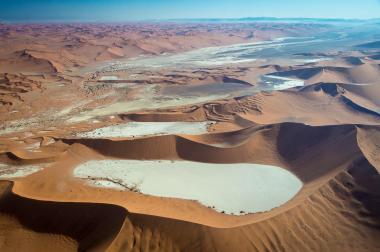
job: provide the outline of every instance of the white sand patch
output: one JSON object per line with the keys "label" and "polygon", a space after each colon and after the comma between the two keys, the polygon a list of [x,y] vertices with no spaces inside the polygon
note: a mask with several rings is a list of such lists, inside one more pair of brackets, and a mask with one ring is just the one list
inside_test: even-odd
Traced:
{"label": "white sand patch", "polygon": [[233,57],[221,57],[221,58],[206,60],[204,60],[194,61],[194,64],[201,66],[217,66],[231,64],[235,64],[253,62],[257,60],[255,59],[237,59]]}
{"label": "white sand patch", "polygon": [[302,186],[302,182],[288,171],[275,166],[243,163],[231,164],[216,164],[185,161],[175,161],[159,160],[149,161],[127,160],[93,160],[79,165],[74,171],[74,176],[83,179],[94,179],[116,181],[128,188],[139,191],[142,193],[162,197],[171,197],[197,201],[206,206],[212,207],[221,212],[237,214],[268,211],[285,203],[295,196]]}
{"label": "white sand patch", "polygon": [[271,90],[282,90],[291,88],[299,86],[304,86],[304,81],[302,80],[284,77],[280,76],[272,75],[266,75],[261,77],[261,81],[267,85],[269,85],[271,86]]}
{"label": "white sand patch", "polygon": [[0,164],[0,179],[11,179],[25,177],[37,172],[43,169],[43,166],[47,164],[27,165],[16,165]]}
{"label": "white sand patch", "polygon": [[31,120],[19,120],[15,121],[11,121],[0,124],[0,135],[5,135],[20,132],[30,130],[33,126],[37,126],[36,122],[35,122]]}
{"label": "white sand patch", "polygon": [[206,121],[204,122],[130,122],[125,124],[115,125],[110,126],[96,129],[92,131],[79,133],[75,136],[86,138],[114,138],[131,137],[135,137],[157,135],[183,134],[192,135],[199,135],[204,134],[208,132],[208,127],[216,122]]}
{"label": "white sand patch", "polygon": [[120,79],[116,76],[103,76],[99,79],[102,81],[112,81]]}
{"label": "white sand patch", "polygon": [[36,142],[31,144],[30,144],[25,147],[25,150],[30,150],[28,151],[36,150],[40,149],[41,145],[41,144],[40,142]]}
{"label": "white sand patch", "polygon": [[67,120],[68,123],[76,123],[88,120],[95,117],[107,116],[117,114],[123,113],[127,113],[144,110],[166,108],[191,105],[201,103],[212,101],[216,100],[229,98],[231,96],[228,94],[214,95],[210,95],[195,97],[165,97],[161,99],[152,99],[149,97],[151,94],[147,92],[146,95],[147,97],[130,101],[113,103],[102,107],[99,107],[89,111],[84,111],[79,114],[74,116]]}
{"label": "white sand patch", "polygon": [[65,108],[57,112],[53,115],[57,118],[64,116],[68,114],[74,110],[86,105],[93,101],[89,100],[83,100],[85,101],[81,101],[70,106],[66,107]]}
{"label": "white sand patch", "polygon": [[296,59],[297,62],[308,63],[315,63],[323,61],[328,61],[333,60],[333,58],[325,57],[320,57],[322,58],[318,58],[302,59]]}

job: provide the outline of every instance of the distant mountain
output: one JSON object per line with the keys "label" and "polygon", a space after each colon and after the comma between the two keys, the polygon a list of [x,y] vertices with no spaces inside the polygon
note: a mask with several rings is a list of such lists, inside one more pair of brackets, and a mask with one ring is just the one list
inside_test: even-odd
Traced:
{"label": "distant mountain", "polygon": [[205,18],[183,19],[178,19],[156,20],[150,20],[152,21],[161,22],[159,21],[180,22],[186,22],[207,23],[216,23],[245,22],[283,22],[306,23],[379,23],[380,19],[350,19],[328,18],[287,18],[265,17],[247,17],[243,18]]}

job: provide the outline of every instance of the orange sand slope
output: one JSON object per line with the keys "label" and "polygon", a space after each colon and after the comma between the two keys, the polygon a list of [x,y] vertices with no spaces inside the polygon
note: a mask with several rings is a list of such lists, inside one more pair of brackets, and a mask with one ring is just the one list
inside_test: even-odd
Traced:
{"label": "orange sand slope", "polygon": [[[178,53],[204,47],[269,40],[281,37],[304,35],[329,29],[324,26],[309,24],[214,24],[196,26],[183,24],[89,25],[0,25],[0,251],[280,251],[380,251],[380,245],[380,70],[377,50],[348,51],[329,54],[330,60],[304,63],[283,60],[279,62],[257,61],[192,68],[107,69],[108,64],[143,55],[153,57],[162,53]],[[175,163],[186,161],[214,164],[264,164],[284,169],[302,181],[302,188],[285,203],[265,212],[251,212],[243,209],[237,214],[216,210],[212,205],[182,198],[161,197],[144,194],[138,184],[128,184],[123,179],[89,173],[81,178],[75,175],[78,167],[90,161],[110,161],[137,160],[144,161],[169,160]],[[264,75],[286,83],[282,88],[268,88],[261,81]],[[220,198],[226,194],[226,188],[220,187]],[[277,181],[266,182],[276,189]]]}

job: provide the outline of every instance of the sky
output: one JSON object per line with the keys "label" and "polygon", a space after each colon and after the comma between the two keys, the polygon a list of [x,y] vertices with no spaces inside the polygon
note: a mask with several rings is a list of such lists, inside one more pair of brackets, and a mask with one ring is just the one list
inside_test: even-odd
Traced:
{"label": "sky", "polygon": [[50,21],[89,22],[112,22],[135,21],[158,19],[216,18],[268,17],[279,17],[334,18],[352,18],[359,19],[380,18],[380,0],[0,0],[0,20],[5,21],[29,22]]}

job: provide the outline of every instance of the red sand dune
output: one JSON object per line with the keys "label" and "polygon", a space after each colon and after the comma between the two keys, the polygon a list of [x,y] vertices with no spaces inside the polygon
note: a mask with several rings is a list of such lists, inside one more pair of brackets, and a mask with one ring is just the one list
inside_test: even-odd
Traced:
{"label": "red sand dune", "polygon": [[[88,24],[42,25],[0,25],[0,175],[3,179],[0,183],[0,251],[268,251],[380,251],[380,219],[380,70],[375,54],[364,56],[357,52],[348,52],[330,61],[300,65],[253,62],[247,64],[212,67],[196,70],[182,69],[175,71],[168,69],[126,70],[109,73],[89,71],[82,67],[94,66],[116,59],[183,51],[204,47],[256,41],[278,37],[302,35],[325,29],[316,24],[217,24],[211,25],[165,24],[93,25]],[[304,182],[300,192],[285,204],[266,212],[237,215],[224,214],[190,200],[149,196],[130,190],[115,190],[90,186],[72,175],[76,166],[86,161],[103,159],[184,160],[210,163],[256,163],[283,167]],[[148,102],[167,102],[170,88],[194,93],[198,96],[215,91],[205,84],[238,83],[247,88],[257,88],[257,81],[263,73],[305,80],[305,86],[279,91],[268,91],[198,102],[194,104],[136,110],[107,114],[72,123],[70,119],[125,102],[144,100]],[[169,135],[128,138],[79,138],[76,133],[111,125],[133,122],[192,122],[215,121],[204,135]],[[40,165],[41,170],[24,177],[6,177],[24,166]],[[119,76],[119,80],[101,81],[100,76]],[[128,102],[124,107],[136,105]]]}

